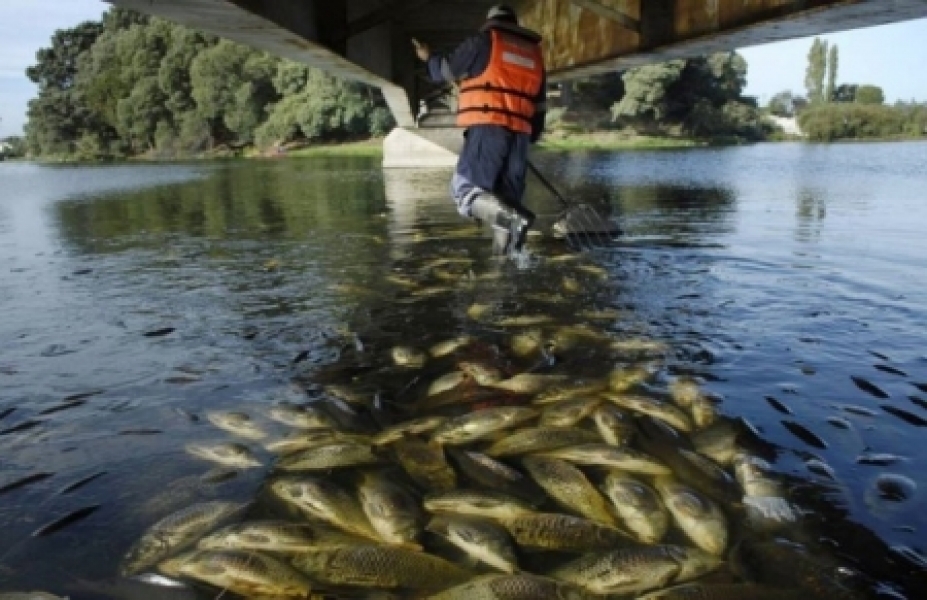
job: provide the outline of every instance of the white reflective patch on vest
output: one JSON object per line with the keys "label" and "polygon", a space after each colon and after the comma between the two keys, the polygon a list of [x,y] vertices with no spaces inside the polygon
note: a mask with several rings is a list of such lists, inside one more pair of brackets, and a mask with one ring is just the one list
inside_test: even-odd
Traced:
{"label": "white reflective patch on vest", "polygon": [[502,60],[506,62],[530,69],[535,69],[535,60],[530,58],[526,57],[507,51],[503,51],[502,56]]}

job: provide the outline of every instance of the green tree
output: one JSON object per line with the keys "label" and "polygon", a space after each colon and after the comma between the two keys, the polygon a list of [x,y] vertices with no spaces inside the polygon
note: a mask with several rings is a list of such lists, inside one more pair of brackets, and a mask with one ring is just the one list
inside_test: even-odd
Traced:
{"label": "green tree", "polygon": [[882,105],[885,100],[883,91],[880,87],[872,85],[860,85],[856,91],[855,102],[861,104],[878,105]]}
{"label": "green tree", "polygon": [[193,62],[190,69],[190,78],[197,114],[211,123],[220,132],[224,129],[229,135],[228,141],[236,143],[247,143],[252,141],[256,128],[266,119],[266,106],[280,98],[272,82],[280,59],[227,40],[222,40],[216,45],[200,53]]}
{"label": "green tree", "polygon": [[103,30],[102,23],[85,22],[73,28],[58,30],[52,35],[50,47],[40,49],[36,55],[36,64],[26,69],[26,76],[38,86],[38,96],[29,102],[27,112],[26,143],[30,153],[38,155],[45,154],[65,154],[71,152],[82,131],[95,125],[93,112],[88,109],[84,97],[74,87],[80,56],[92,46]]}
{"label": "green tree", "polygon": [[626,118],[633,120],[649,120],[658,121],[664,118],[672,109],[669,91],[671,85],[678,81],[686,65],[685,60],[675,60],[657,64],[644,66],[628,70],[622,77],[625,88],[625,95],[611,109],[613,119]]}
{"label": "green tree", "polygon": [[311,141],[331,140],[385,133],[392,124],[392,119],[382,100],[372,88],[358,84],[337,79],[319,70],[289,61],[281,61],[273,81],[275,88],[282,99],[270,108],[268,119],[257,132],[257,145],[265,147],[299,138]]}
{"label": "green tree", "polygon": [[808,55],[808,66],[806,71],[805,84],[808,99],[811,104],[819,103],[825,100],[824,96],[825,92],[824,82],[827,70],[827,54],[828,43],[815,37]]}
{"label": "green tree", "polygon": [[794,105],[793,96],[791,91],[786,90],[775,94],[769,101],[767,107],[770,113],[779,117],[790,117],[794,115]]}
{"label": "green tree", "polygon": [[824,99],[825,102],[833,102],[836,88],[836,83],[838,75],[839,61],[839,57],[838,46],[835,44],[830,47],[827,68],[827,82]]}
{"label": "green tree", "polygon": [[855,102],[857,91],[859,86],[855,84],[842,84],[837,87],[834,93],[833,99],[835,102],[846,103],[850,103]]}

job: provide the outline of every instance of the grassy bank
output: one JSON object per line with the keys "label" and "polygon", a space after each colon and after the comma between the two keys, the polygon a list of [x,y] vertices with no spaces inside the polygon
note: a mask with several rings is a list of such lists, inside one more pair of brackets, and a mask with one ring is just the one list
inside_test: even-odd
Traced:
{"label": "grassy bank", "polygon": [[707,143],[685,138],[638,135],[625,132],[603,131],[599,132],[575,133],[566,133],[556,132],[543,138],[538,145],[539,149],[549,151],[600,150],[624,150],[697,147],[707,145]]}

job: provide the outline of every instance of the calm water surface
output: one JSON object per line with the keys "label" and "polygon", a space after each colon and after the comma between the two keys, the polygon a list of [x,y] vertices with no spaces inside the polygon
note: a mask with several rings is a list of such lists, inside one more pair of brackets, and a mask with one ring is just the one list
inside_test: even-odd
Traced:
{"label": "calm water surface", "polygon": [[[468,320],[466,308],[485,301],[510,315],[548,313],[564,318],[589,309],[615,309],[623,316],[597,325],[616,336],[642,336],[669,344],[664,376],[695,375],[720,399],[723,414],[745,418],[772,447],[776,470],[794,482],[795,501],[807,511],[811,539],[890,589],[911,598],[924,597],[927,557],[927,448],[921,443],[927,420],[927,202],[927,143],[816,146],[787,144],[664,152],[543,155],[538,164],[572,199],[609,199],[626,234],[618,246],[585,254],[581,261],[608,269],[605,283],[552,258],[567,249],[549,239],[532,238],[529,261],[501,266],[488,259],[489,239],[457,217],[445,195],[449,172],[381,171],[376,159],[310,159],[144,166],[48,167],[19,163],[0,163],[0,590],[41,588],[79,598],[111,597],[96,582],[112,582],[123,554],[148,526],[176,509],[210,498],[246,499],[259,495],[271,467],[245,471],[233,478],[203,477],[211,465],[184,452],[186,442],[227,438],[203,418],[206,410],[245,409],[275,434],[286,431],[261,414],[266,407],[301,390],[317,395],[320,380],[349,382],[368,375],[388,402],[421,382],[389,365],[388,349],[395,344],[424,345],[465,332],[503,348],[507,332]],[[391,274],[419,278],[423,264],[441,257],[472,257],[474,282],[418,295],[383,279]],[[557,205],[534,183],[527,202],[539,212],[542,231],[556,217]],[[886,472],[910,478],[916,488],[897,496],[877,492],[873,482]],[[553,368],[560,373],[612,368],[567,355]],[[40,528],[81,508],[85,515],[48,532]],[[576,279],[586,292],[563,291],[563,278]],[[538,301],[540,292],[560,292],[559,301]],[[833,476],[808,466],[828,464]],[[254,446],[265,465],[273,459]]]}

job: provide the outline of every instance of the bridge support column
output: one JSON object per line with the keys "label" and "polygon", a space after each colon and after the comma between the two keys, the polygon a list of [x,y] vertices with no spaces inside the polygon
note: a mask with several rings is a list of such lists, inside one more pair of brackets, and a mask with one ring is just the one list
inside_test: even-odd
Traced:
{"label": "bridge support column", "polygon": [[383,168],[394,168],[451,167],[455,165],[463,144],[463,129],[455,127],[396,127],[385,138],[383,144]]}

